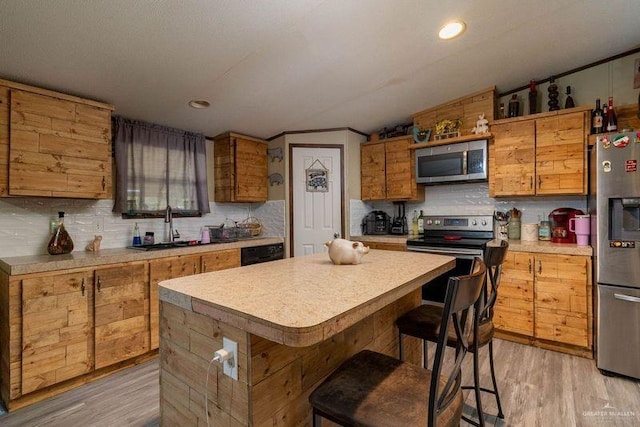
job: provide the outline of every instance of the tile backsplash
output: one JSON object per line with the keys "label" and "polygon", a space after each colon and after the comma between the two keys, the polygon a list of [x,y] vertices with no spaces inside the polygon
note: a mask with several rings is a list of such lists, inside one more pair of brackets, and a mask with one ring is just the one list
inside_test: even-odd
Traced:
{"label": "tile backsplash", "polygon": [[[496,199],[488,197],[488,183],[475,183],[451,185],[429,186],[425,189],[425,201],[421,203],[406,203],[406,211],[407,219],[411,221],[414,209],[418,211],[422,209],[425,215],[452,215],[471,214],[492,215],[495,210],[507,211],[514,207],[522,211],[522,223],[537,223],[541,218],[546,217],[554,208],[565,207],[579,209],[586,212],[586,196],[566,196],[515,198],[504,198]],[[360,224],[364,215],[373,210],[383,210],[393,217],[396,207],[390,202],[364,202],[360,200],[350,200],[351,219],[350,228],[351,235],[361,235]]]}
{"label": "tile backsplash", "polygon": [[[122,219],[120,215],[112,213],[113,200],[90,200],[39,198],[0,198],[0,258],[15,256],[46,254],[46,246],[50,238],[49,223],[51,219],[56,219],[59,211],[65,211],[65,226],[74,242],[74,252],[83,251],[96,234],[102,235],[101,248],[120,248],[131,244],[136,220]],[[174,218],[174,228],[181,233],[181,240],[199,239],[201,227],[208,225],[217,225],[229,220],[241,221],[251,214],[260,220],[263,226],[263,236],[276,237],[284,237],[284,200],[251,204],[210,203],[211,213],[197,218]],[[137,220],[142,237],[146,231],[155,232],[156,241],[168,241],[167,226],[161,218]]]}

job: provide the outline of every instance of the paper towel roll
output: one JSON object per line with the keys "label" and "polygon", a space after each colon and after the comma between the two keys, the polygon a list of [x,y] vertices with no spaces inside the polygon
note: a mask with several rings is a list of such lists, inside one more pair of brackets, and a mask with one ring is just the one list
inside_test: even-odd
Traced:
{"label": "paper towel roll", "polygon": [[521,241],[538,241],[538,223],[524,223],[521,227]]}

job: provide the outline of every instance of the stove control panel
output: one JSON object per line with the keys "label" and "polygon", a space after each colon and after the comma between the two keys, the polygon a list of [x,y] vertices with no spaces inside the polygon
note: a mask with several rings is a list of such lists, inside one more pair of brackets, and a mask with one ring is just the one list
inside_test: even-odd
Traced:
{"label": "stove control panel", "polygon": [[424,217],[424,230],[430,230],[465,231],[493,231],[493,215],[469,215],[467,216],[428,216]]}

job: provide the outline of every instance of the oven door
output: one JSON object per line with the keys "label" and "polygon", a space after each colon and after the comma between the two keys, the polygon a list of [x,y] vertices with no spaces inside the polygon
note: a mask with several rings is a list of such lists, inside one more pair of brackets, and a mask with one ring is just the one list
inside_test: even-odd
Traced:
{"label": "oven door", "polygon": [[417,246],[408,246],[407,251],[428,253],[453,256],[456,258],[456,266],[451,270],[433,279],[422,287],[422,295],[423,303],[431,304],[444,302],[445,295],[449,277],[465,275],[470,274],[473,263],[473,258],[478,257],[483,258],[483,249],[455,248]]}

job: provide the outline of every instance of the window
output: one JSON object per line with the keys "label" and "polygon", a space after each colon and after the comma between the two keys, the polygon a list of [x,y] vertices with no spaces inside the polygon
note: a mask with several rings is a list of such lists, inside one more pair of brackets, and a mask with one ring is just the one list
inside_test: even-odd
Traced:
{"label": "window", "polygon": [[161,126],[149,123],[114,117],[113,128],[116,165],[116,198],[113,211],[131,217],[164,215],[167,206],[171,206],[174,213],[185,216],[209,213],[206,173],[206,144],[204,135]]}

